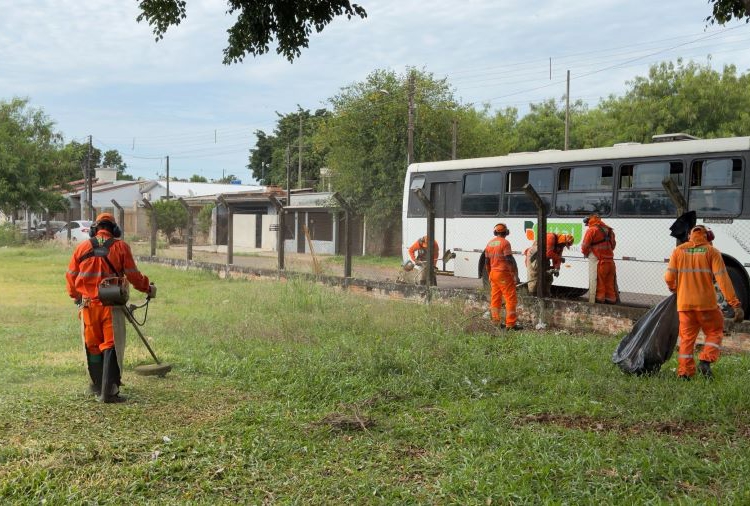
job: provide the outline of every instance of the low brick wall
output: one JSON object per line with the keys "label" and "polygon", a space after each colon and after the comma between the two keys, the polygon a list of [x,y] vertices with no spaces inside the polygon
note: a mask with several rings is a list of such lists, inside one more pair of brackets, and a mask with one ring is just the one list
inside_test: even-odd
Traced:
{"label": "low brick wall", "polygon": [[[426,302],[446,302],[460,299],[468,306],[478,310],[488,304],[485,293],[479,290],[437,287],[429,289],[423,286],[400,284],[391,282],[329,276],[319,276],[303,273],[280,273],[276,270],[263,269],[223,264],[144,256],[139,256],[136,261],[164,265],[184,270],[193,269],[213,272],[220,278],[259,280],[286,281],[290,278],[301,279],[330,286],[336,289],[382,298]],[[646,308],[611,305],[590,304],[586,302],[560,299],[539,299],[519,294],[518,319],[528,328],[533,328],[541,321],[549,328],[560,328],[575,332],[591,332],[606,335],[621,335],[630,330],[635,322],[646,312]],[[724,348],[731,351],[750,351],[750,320],[737,325],[727,320],[725,327]]]}

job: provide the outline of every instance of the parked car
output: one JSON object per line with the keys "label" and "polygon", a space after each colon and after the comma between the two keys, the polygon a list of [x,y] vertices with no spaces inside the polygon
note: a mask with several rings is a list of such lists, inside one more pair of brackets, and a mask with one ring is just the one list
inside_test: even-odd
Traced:
{"label": "parked car", "polygon": [[76,242],[89,239],[89,230],[93,222],[88,220],[77,220],[69,223],[55,233],[54,238],[59,241],[67,241],[68,228],[70,228],[71,234],[71,241]]}

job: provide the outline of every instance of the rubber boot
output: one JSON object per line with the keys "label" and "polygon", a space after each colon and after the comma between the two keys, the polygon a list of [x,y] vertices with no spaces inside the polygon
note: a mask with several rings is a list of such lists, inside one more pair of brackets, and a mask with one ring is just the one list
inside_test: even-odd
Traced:
{"label": "rubber boot", "polygon": [[86,354],[87,356],[87,365],[89,374],[91,379],[91,383],[89,386],[89,392],[94,395],[99,396],[101,393],[101,389],[103,373],[103,357],[101,354],[97,355],[90,354],[87,350]]}
{"label": "rubber boot", "polygon": [[101,393],[98,401],[105,403],[116,403],[123,402],[127,400],[124,396],[119,396],[119,387],[121,384],[121,377],[116,351],[113,347],[103,352],[103,368],[101,388]]}
{"label": "rubber boot", "polygon": [[713,378],[713,374],[711,368],[711,363],[707,361],[701,360],[700,360],[698,365],[698,369],[703,376],[707,379],[711,379]]}

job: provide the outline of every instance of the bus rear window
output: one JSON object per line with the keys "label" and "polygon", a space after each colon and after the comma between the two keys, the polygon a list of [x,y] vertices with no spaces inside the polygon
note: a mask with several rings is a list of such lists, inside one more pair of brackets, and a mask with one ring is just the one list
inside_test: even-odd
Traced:
{"label": "bus rear window", "polygon": [[461,204],[461,210],[463,214],[479,215],[489,215],[493,216],[498,214],[499,210],[501,183],[501,176],[500,172],[487,172],[468,174],[464,176],[462,197]]}
{"label": "bus rear window", "polygon": [[697,160],[693,162],[691,168],[688,204],[689,210],[694,210],[699,217],[706,216],[737,216],[741,212],[743,167],[742,160],[738,158],[723,158],[717,159]]}

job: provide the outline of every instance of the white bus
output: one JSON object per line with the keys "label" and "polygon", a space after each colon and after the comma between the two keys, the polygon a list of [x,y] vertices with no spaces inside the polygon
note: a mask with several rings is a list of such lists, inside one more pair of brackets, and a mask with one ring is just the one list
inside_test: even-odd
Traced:
{"label": "white bus", "polygon": [[513,248],[522,281],[527,279],[522,252],[534,241],[536,226],[536,209],[522,188],[530,182],[548,206],[547,231],[572,234],[576,242],[565,254],[566,262],[554,284],[582,295],[588,287],[588,262],[579,251],[584,229],[582,218],[595,211],[615,230],[617,241],[615,256],[619,289],[623,292],[661,296],[669,295],[662,277],[675,243],[669,228],[676,218],[676,208],[661,184],[666,177],[671,177],[687,200],[688,210],[696,210],[699,223],[705,223],[715,234],[714,244],[722,253],[736,291],[747,313],[750,290],[750,178],[745,176],[750,160],[750,137],[698,140],[682,134],[655,136],[653,144],[625,143],[610,147],[564,151],[554,150],[494,157],[411,164],[405,179],[402,218],[403,255],[406,260],[408,245],[426,232],[426,212],[412,190],[422,188],[436,207],[435,236],[442,253],[448,249],[456,253],[455,258],[437,266],[459,277],[483,278],[484,272],[483,251],[497,222],[506,222],[511,232],[508,238]]}

